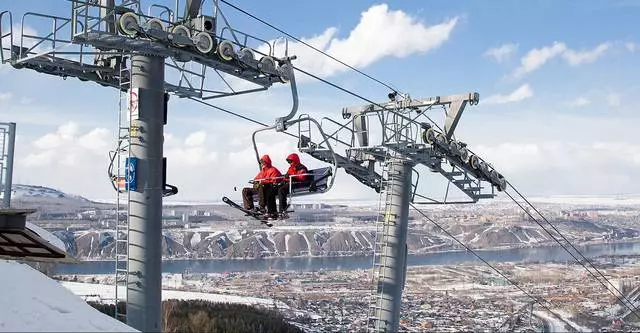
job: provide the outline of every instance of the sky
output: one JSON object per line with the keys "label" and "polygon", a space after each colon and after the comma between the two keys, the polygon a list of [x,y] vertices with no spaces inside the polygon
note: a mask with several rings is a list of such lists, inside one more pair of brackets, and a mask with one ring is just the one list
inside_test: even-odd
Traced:
{"label": "sky", "polygon": [[[474,92],[480,93],[480,104],[466,108],[455,135],[491,164],[527,196],[576,195],[594,196],[640,194],[640,143],[636,134],[640,114],[633,98],[639,94],[640,21],[640,5],[630,0],[592,1],[473,1],[409,1],[375,2],[360,0],[287,3],[239,0],[232,3],[414,98]],[[115,194],[107,178],[108,152],[115,149],[118,120],[118,91],[72,78],[66,80],[25,69],[17,70],[5,64],[0,67],[0,121],[18,123],[14,183],[42,185],[94,199],[115,199]],[[165,133],[164,155],[168,158],[168,183],[178,186],[181,192],[170,199],[181,201],[218,201],[223,195],[240,197],[233,189],[242,187],[258,172],[250,136],[260,126],[200,104],[172,96]],[[295,65],[374,101],[385,102],[389,89],[290,39],[289,54],[296,54]],[[275,118],[288,114],[292,105],[289,86],[278,84],[264,92],[215,100],[214,104],[264,123],[273,124]],[[342,121],[341,107],[365,105],[364,101],[297,72],[301,113]],[[21,18],[28,11],[69,17],[70,2],[59,0],[0,0],[0,11],[9,10],[13,13],[14,41],[19,42]],[[295,140],[281,133],[261,132],[257,137],[260,154],[269,153],[280,171],[287,169],[284,157],[295,150]],[[360,200],[375,199],[378,195],[341,171],[337,175],[333,189],[315,199]],[[234,28],[271,42],[282,34],[225,5],[222,10]],[[25,34],[47,35],[52,27],[49,21],[28,15],[23,24]],[[420,175],[427,185],[444,191],[441,177],[428,173]],[[312,167],[327,166],[302,154],[302,161]],[[205,78],[211,87],[223,86],[216,74]],[[2,32],[7,32],[9,24],[3,19]],[[277,43],[276,52],[283,52],[283,43]],[[33,41],[25,38],[24,45],[33,45]],[[212,11],[209,0],[204,13]],[[144,9],[152,3],[143,0]],[[170,5],[170,1],[155,2]],[[240,87],[248,85],[235,81]]]}

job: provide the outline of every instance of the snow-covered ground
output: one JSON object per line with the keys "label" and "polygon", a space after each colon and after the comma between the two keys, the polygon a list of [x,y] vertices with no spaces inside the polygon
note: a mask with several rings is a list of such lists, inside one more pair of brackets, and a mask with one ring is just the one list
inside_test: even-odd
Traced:
{"label": "snow-covered ground", "polygon": [[592,332],[592,330],[586,327],[580,325],[571,320],[572,315],[566,311],[557,309],[554,309],[553,312],[559,316],[562,320],[551,314],[546,311],[538,310],[533,312],[534,315],[542,319],[549,325],[548,329],[552,332],[567,332],[569,329],[574,331],[583,332]]}
{"label": "snow-covered ground", "polygon": [[56,332],[136,332],[136,330],[96,310],[87,304],[81,299],[63,287],[56,281],[27,265],[12,261],[0,260],[0,331],[13,332]]}
{"label": "snow-covered ground", "polygon": [[567,328],[565,328],[565,323],[560,320],[546,311],[533,311],[533,314],[538,317],[545,321],[548,325],[547,329],[551,332],[567,332]]}
{"label": "snow-covered ground", "polygon": [[580,325],[576,323],[570,318],[574,317],[569,313],[567,311],[561,310],[554,310],[557,314],[561,316],[563,320],[573,327],[576,330],[580,332],[592,332],[592,330],[586,327]]}
{"label": "snow-covered ground", "polygon": [[51,188],[43,186],[18,184],[13,184],[11,197],[14,198],[32,197],[51,198],[69,198],[87,201],[87,199],[78,195],[70,194],[65,193],[56,189]]}
{"label": "snow-covered ground", "polygon": [[[183,300],[204,300],[219,303],[231,303],[272,307],[274,306],[274,300],[271,299],[252,297],[208,293],[168,290],[162,290],[162,300],[176,299]],[[113,285],[70,282],[61,282],[61,284],[75,294],[87,300],[111,302],[115,299],[115,288]],[[276,301],[276,306],[281,309],[290,309],[287,305],[280,301]],[[125,286],[119,286],[118,293],[124,296],[125,292]]]}

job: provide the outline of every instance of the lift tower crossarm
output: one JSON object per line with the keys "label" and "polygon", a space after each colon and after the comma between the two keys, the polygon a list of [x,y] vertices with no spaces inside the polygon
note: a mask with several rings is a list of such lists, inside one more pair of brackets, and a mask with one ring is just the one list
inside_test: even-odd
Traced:
{"label": "lift tower crossarm", "polygon": [[347,118],[355,114],[375,113],[385,111],[394,111],[400,113],[409,112],[440,105],[443,106],[448,106],[444,128],[446,138],[450,139],[453,135],[463,111],[467,104],[473,105],[477,105],[479,101],[479,93],[475,92],[462,94],[441,96],[430,97],[422,99],[412,99],[408,96],[396,99],[396,93],[389,94],[391,101],[361,106],[347,107],[342,109],[343,118]]}
{"label": "lift tower crossarm", "polygon": [[184,19],[187,20],[191,19],[196,17],[200,11],[201,4],[201,0],[187,0],[185,3]]}

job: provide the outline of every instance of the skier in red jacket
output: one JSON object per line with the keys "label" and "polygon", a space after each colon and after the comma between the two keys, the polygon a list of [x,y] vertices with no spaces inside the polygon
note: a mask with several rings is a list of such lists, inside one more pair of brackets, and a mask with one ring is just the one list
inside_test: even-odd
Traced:
{"label": "skier in red jacket", "polygon": [[281,183],[278,189],[279,212],[279,216],[282,220],[288,217],[286,213],[287,207],[287,197],[290,192],[290,184],[293,189],[309,186],[313,178],[309,173],[307,167],[300,162],[300,157],[295,153],[291,153],[286,159],[290,166],[284,176],[283,183]]}
{"label": "skier in red jacket", "polygon": [[[243,204],[245,209],[254,211],[265,214],[265,218],[270,219],[277,218],[275,197],[278,187],[275,185],[282,179],[282,175],[280,171],[272,165],[271,159],[268,155],[264,155],[260,159],[261,170],[255,177],[253,181],[253,187],[249,187],[243,188],[242,194],[243,198]],[[253,202],[253,195],[258,194],[259,199],[258,203],[259,207],[256,211]]]}

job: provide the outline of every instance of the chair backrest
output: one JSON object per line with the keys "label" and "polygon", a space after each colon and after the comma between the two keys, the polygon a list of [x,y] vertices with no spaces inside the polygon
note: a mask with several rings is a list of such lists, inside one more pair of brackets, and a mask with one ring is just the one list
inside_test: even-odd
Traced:
{"label": "chair backrest", "polygon": [[313,169],[309,171],[313,178],[309,186],[293,188],[292,193],[293,196],[298,196],[302,195],[323,193],[328,190],[328,183],[329,179],[332,175],[332,167],[325,167],[323,168]]}

